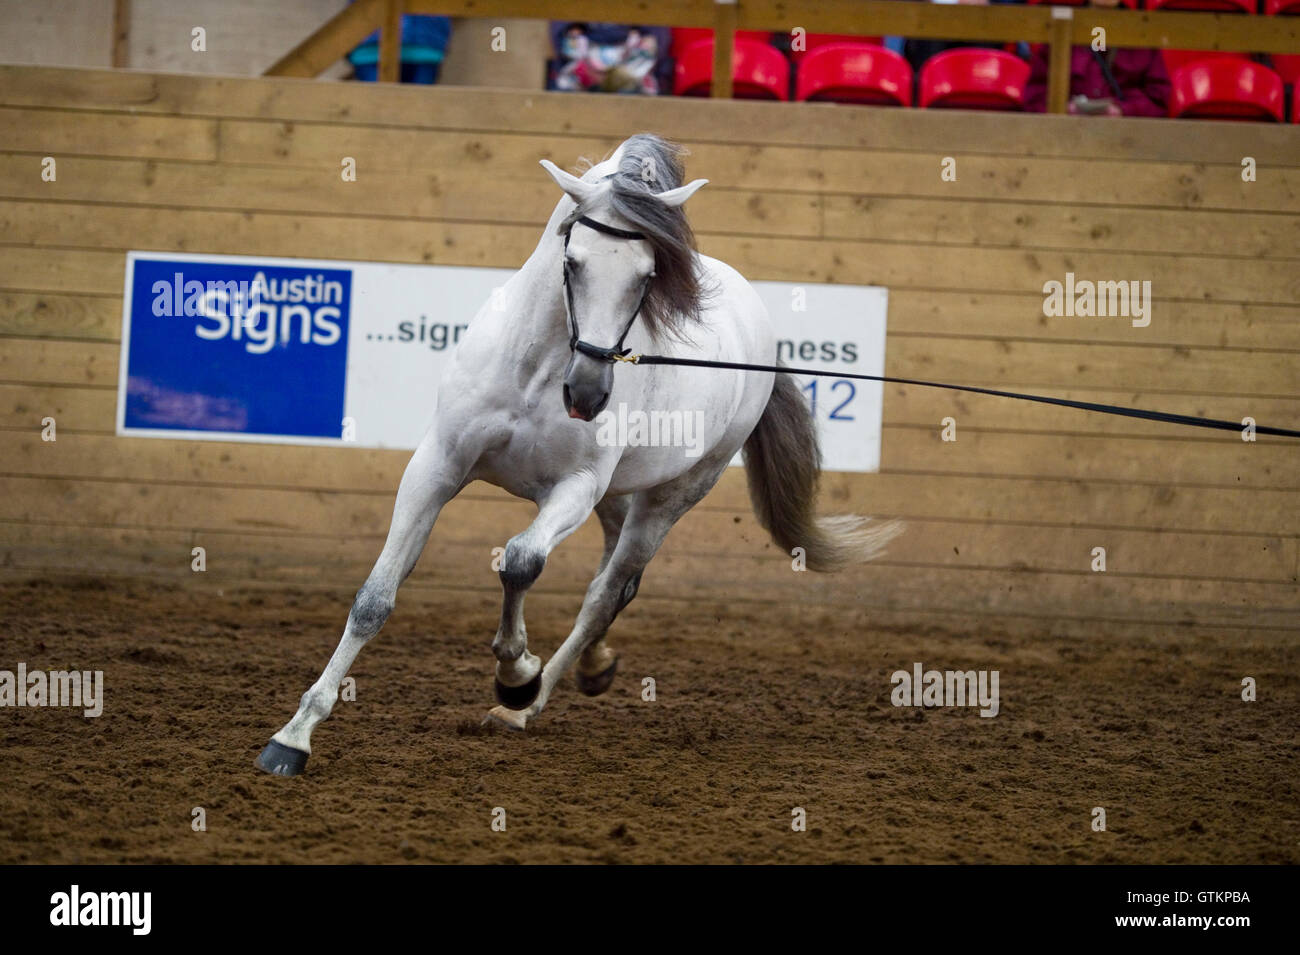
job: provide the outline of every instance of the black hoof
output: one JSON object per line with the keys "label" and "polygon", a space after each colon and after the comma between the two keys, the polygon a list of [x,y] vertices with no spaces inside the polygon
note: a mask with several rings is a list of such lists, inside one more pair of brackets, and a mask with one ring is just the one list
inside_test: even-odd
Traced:
{"label": "black hoof", "polygon": [[305,767],[309,754],[298,749],[282,745],[272,739],[256,760],[257,767],[271,774],[290,777],[300,775]]}
{"label": "black hoof", "polygon": [[499,703],[509,709],[516,710],[524,710],[535,701],[540,691],[542,672],[540,668],[535,677],[528,682],[516,687],[511,687],[502,683],[499,679],[495,680],[495,696]]}
{"label": "black hoof", "polygon": [[582,693],[588,696],[598,696],[606,692],[613,682],[618,666],[619,660],[617,656],[612,663],[603,671],[594,675],[584,675],[580,671],[576,673],[576,680],[578,688]]}

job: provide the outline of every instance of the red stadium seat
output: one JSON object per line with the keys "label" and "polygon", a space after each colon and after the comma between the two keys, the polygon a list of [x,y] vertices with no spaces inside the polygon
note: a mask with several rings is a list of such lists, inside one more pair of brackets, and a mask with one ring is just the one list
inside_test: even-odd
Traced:
{"label": "red stadium seat", "polygon": [[1222,59],[1244,61],[1250,60],[1249,54],[1237,52],[1211,51],[1177,50],[1166,49],[1161,51],[1166,71],[1171,74],[1181,67],[1200,61]]}
{"label": "red stadium seat", "polygon": [[1300,0],[1265,0],[1265,12],[1269,15],[1300,15]]}
{"label": "red stadium seat", "polygon": [[1222,59],[1199,62],[1179,69],[1171,78],[1172,89],[1170,115],[1177,117],[1234,119],[1243,120],[1284,120],[1284,96],[1282,80],[1276,72],[1257,63]]}
{"label": "red stadium seat", "polygon": [[1300,78],[1300,54],[1273,54],[1271,57],[1272,67],[1279,75],[1285,84],[1294,85]]}
{"label": "red stadium seat", "polygon": [[1234,12],[1254,14],[1257,8],[1256,0],[1147,0],[1146,6],[1148,10],[1166,9],[1172,11],[1193,11]]}
{"label": "red stadium seat", "polygon": [[[734,46],[733,65],[733,96],[738,99],[788,100],[790,66],[784,55],[773,46],[748,40],[737,39]],[[674,91],[676,95],[697,96],[709,96],[712,78],[714,43],[712,39],[694,42],[677,57]]]}
{"label": "red stadium seat", "polygon": [[[672,28],[672,55],[679,58],[686,49],[696,42],[713,39],[714,31],[710,28]],[[764,31],[736,31],[736,38],[766,44],[770,43],[771,33]]]}
{"label": "red stadium seat", "polygon": [[1030,68],[1027,63],[1015,56],[1000,50],[980,48],[957,48],[940,53],[930,58],[922,68],[920,84],[920,103],[921,107],[999,110],[1016,110],[1022,108]]}
{"label": "red stadium seat", "polygon": [[830,45],[847,43],[860,44],[881,45],[883,37],[875,36],[864,36],[837,34],[826,34],[808,33],[804,38],[804,50],[791,49],[791,56],[798,64],[807,54]]}
{"label": "red stadium seat", "polygon": [[883,47],[859,43],[833,43],[808,51],[799,64],[796,79],[796,99],[860,104],[911,106],[913,71],[904,58]]}

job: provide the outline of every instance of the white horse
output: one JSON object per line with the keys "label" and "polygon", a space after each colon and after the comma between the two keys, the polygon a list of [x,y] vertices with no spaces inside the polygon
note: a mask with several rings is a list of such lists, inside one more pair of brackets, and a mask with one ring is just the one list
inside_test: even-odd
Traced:
{"label": "white horse", "polygon": [[[502,558],[503,610],[495,640],[497,705],[488,718],[521,730],[541,712],[557,683],[576,661],[580,689],[591,696],[605,692],[619,661],[604,639],[615,617],[636,595],[642,574],[672,526],[711,489],[742,446],[756,517],[785,551],[802,546],[810,570],[834,570],[875,557],[899,528],[854,517],[818,518],[812,512],[820,463],[814,421],[794,379],[782,373],[618,364],[625,347],[684,357],[775,365],[778,349],[765,307],[747,281],[727,264],[698,254],[682,205],[706,180],[683,185],[682,148],[644,133],[629,139],[580,179],[541,161],[563,193],[533,254],[469,326],[439,387],[434,421],[403,474],[385,547],[352,605],[343,636],[323,673],[302,697],[298,711],[261,753],[256,765],[278,775],[296,775],[305,768],[313,729],[330,714],[342,681],[362,647],[376,635],[393,609],[399,586],[413,569],[442,507],[470,482],[483,479],[539,506],[534,523],[509,541]],[[552,550],[595,511],[605,534],[604,555],[571,632],[546,665],[527,647],[522,604]],[[612,406],[703,422],[693,446],[624,446],[600,438],[597,417]]]}

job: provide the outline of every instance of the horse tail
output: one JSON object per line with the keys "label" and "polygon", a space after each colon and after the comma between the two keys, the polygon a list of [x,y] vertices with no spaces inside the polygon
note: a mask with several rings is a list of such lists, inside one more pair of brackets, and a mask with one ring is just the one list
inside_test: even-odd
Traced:
{"label": "horse tail", "polygon": [[863,563],[881,555],[886,544],[902,531],[901,521],[876,522],[856,515],[816,516],[814,508],[821,468],[820,448],[811,411],[792,375],[778,372],[766,409],[743,447],[750,496],[758,521],[786,553],[802,547],[808,570],[833,573],[851,565]]}

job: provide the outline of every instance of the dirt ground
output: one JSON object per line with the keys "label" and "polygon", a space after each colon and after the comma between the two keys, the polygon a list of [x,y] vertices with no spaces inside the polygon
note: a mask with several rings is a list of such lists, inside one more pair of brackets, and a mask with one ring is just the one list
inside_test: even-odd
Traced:
{"label": "dirt ground", "polygon": [[[0,582],[1,669],[102,669],[107,703],[98,720],[67,709],[0,709],[0,863],[413,863],[609,862],[810,863],[1077,862],[1294,863],[1300,860],[1297,654],[1286,635],[1230,640],[1182,634],[1147,640],[882,631],[860,612],[749,605],[722,591],[714,609],[643,595],[621,617],[609,641],[623,653],[621,675],[608,695],[588,700],[566,683],[526,735],[479,727],[493,694],[490,642],[500,604],[495,592],[402,596],[393,619],[357,662],[357,702],[343,702],[317,731],[306,775],[290,780],[259,773],[252,761],[324,665],[346,619],[349,593],[270,589],[220,593],[145,581]],[[935,668],[999,668],[1002,712],[984,720],[972,709],[910,710],[891,706],[889,675],[917,660]],[[548,656],[571,622],[577,599],[535,594],[527,606],[531,645]],[[1258,679],[1259,703],[1241,702],[1239,680]],[[792,808],[807,810],[807,832],[791,831]],[[1096,806],[1107,811],[1107,832],[1090,828]],[[191,830],[193,808],[206,811],[207,832]],[[656,680],[655,702],[640,699],[645,676]],[[506,810],[506,832],[491,829],[495,806]]]}

